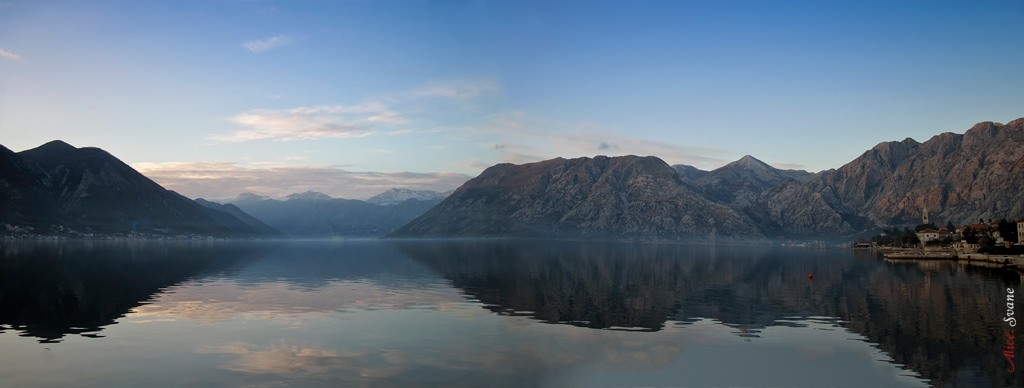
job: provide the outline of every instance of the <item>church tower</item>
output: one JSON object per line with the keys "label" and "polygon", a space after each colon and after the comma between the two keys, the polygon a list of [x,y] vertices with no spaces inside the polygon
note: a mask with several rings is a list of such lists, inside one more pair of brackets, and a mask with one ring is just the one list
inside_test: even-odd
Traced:
{"label": "church tower", "polygon": [[923,206],[922,211],[923,214],[922,219],[922,224],[930,224],[928,211],[926,206]]}

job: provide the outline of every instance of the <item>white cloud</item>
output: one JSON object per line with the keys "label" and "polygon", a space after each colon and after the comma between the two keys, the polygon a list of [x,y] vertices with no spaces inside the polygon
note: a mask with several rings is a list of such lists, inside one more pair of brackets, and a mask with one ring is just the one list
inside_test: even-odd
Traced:
{"label": "white cloud", "polygon": [[471,177],[463,174],[440,172],[425,173],[411,172],[365,172],[349,171],[337,166],[244,166],[236,163],[220,162],[168,162],[164,163],[138,163],[131,166],[166,188],[192,198],[223,199],[231,198],[245,192],[281,198],[289,194],[311,190],[321,192],[339,198],[364,199],[396,187],[424,190],[445,191],[455,189]]}
{"label": "white cloud", "polygon": [[687,164],[702,168],[714,168],[729,162],[721,157],[725,151],[715,149],[680,145],[653,140],[632,137],[611,133],[595,126],[578,126],[570,130],[559,130],[560,125],[519,112],[513,112],[508,114],[494,117],[489,126],[477,129],[478,133],[495,138],[496,142],[481,144],[497,151],[501,162],[518,163],[525,163],[560,157],[566,158],[601,155],[614,156],[626,155],[655,156],[670,164]]}
{"label": "white cloud", "polygon": [[261,53],[288,45],[294,42],[294,39],[286,35],[279,35],[268,38],[248,41],[242,44],[242,47],[253,53]]}
{"label": "white cloud", "polygon": [[12,61],[19,62],[24,62],[24,59],[20,56],[12,52],[0,48],[0,57],[2,57]]}
{"label": "white cloud", "polygon": [[497,91],[501,88],[496,81],[485,79],[478,79],[476,80],[466,80],[443,83],[435,83],[426,85],[414,90],[412,94],[421,97],[436,97],[462,99],[468,99],[475,98],[488,93]]}
{"label": "white cloud", "polygon": [[406,118],[391,109],[384,103],[375,102],[355,105],[321,105],[280,110],[264,109],[251,110],[232,117],[229,121],[245,128],[228,135],[212,136],[213,140],[228,142],[240,142],[267,139],[289,141],[329,138],[348,138],[375,135],[379,126],[395,125],[407,122]]}
{"label": "white cloud", "polygon": [[[498,83],[490,80],[468,80],[432,84],[395,95],[379,97],[373,101],[352,105],[319,105],[281,109],[254,109],[240,113],[230,118],[230,122],[244,128],[230,134],[210,136],[213,140],[225,142],[241,142],[266,139],[288,141],[320,139],[325,138],[350,138],[382,134],[393,135],[430,134],[444,132],[456,132],[460,129],[422,119],[439,108],[430,106],[422,97],[437,97],[467,100],[498,89]],[[415,127],[399,126],[411,122],[402,111],[421,118]],[[261,45],[252,46],[263,49]]]}

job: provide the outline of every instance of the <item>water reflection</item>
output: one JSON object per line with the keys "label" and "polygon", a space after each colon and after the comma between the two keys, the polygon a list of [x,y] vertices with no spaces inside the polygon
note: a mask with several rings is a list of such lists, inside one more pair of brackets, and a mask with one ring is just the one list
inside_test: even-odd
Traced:
{"label": "water reflection", "polygon": [[58,342],[67,334],[97,337],[104,326],[111,325],[133,308],[170,286],[201,274],[226,270],[245,262],[253,252],[251,247],[215,245],[194,243],[82,242],[29,242],[4,242],[0,264],[0,325],[0,335],[5,330],[14,330],[24,336],[38,337],[44,343]]}
{"label": "water reflection", "polygon": [[[446,244],[405,243],[400,246],[403,251],[432,268],[489,309],[500,314],[529,316],[542,321],[605,329],[661,330],[669,318],[684,323],[690,318],[713,317],[750,335],[788,315],[808,316],[822,313],[816,306],[830,286],[849,274],[850,268],[827,257],[833,252],[806,251],[775,252],[757,248],[691,246],[668,244],[596,243],[553,242],[544,244],[504,242],[475,243],[463,242]],[[815,281],[808,280],[806,274],[815,272]]]}
{"label": "water reflection", "polygon": [[[126,385],[177,377],[173,370],[189,370],[187,385],[603,386],[612,385],[686,385],[913,386],[928,383],[949,386],[1022,386],[1019,374],[1008,374],[1000,351],[1007,327],[1000,321],[1005,287],[1019,287],[1019,277],[1003,277],[1003,272],[950,265],[891,263],[845,251],[611,243],[552,243],[504,241],[417,242],[337,241],[229,244],[49,244],[5,245],[0,270],[0,385],[60,385],[114,381]],[[58,343],[62,357],[52,357],[38,345],[19,342],[10,332]],[[107,337],[84,343],[72,333]]]}
{"label": "water reflection", "polygon": [[1009,329],[1001,320],[1006,287],[1019,287],[1019,276],[992,269],[974,269],[946,263],[946,267],[920,269],[912,265],[882,263],[877,257],[837,250],[786,249],[615,243],[569,243],[464,242],[445,244],[404,244],[400,249],[432,268],[491,311],[505,315],[524,315],[545,322],[607,329],[626,328],[654,331],[664,329],[670,319],[676,327],[711,318],[732,329],[734,336],[760,338],[766,330],[793,325],[786,317],[839,317],[843,326],[861,335],[887,353],[896,364],[905,365],[938,385],[1022,386],[1021,373],[1008,373],[1001,349]]}

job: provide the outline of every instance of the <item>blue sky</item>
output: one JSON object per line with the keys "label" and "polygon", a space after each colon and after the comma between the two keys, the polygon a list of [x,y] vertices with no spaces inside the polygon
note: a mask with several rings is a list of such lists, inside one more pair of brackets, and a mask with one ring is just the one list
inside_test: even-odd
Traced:
{"label": "blue sky", "polygon": [[778,167],[817,171],[841,166],[879,142],[913,137],[921,142],[941,132],[962,132],[979,121],[1005,122],[1024,116],[1024,28],[1024,2],[908,1],[676,1],[602,2],[580,1],[167,1],[81,2],[0,0],[0,143],[18,152],[58,138],[77,146],[101,146],[165,186],[192,197],[226,198],[245,191],[276,196],[312,189],[345,198],[364,198],[393,186],[447,191],[496,162],[521,163],[557,157],[639,154],[710,170],[749,154]]}

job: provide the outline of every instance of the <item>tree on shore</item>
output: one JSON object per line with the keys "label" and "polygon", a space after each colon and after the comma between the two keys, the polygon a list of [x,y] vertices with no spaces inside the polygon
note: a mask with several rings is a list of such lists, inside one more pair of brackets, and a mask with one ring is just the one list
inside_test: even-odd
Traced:
{"label": "tree on shore", "polygon": [[1000,219],[998,223],[998,230],[1000,234],[1004,241],[1009,241],[1013,243],[1018,243],[1017,226],[1015,222],[1009,222],[1005,219]]}

